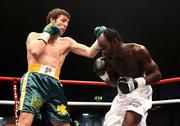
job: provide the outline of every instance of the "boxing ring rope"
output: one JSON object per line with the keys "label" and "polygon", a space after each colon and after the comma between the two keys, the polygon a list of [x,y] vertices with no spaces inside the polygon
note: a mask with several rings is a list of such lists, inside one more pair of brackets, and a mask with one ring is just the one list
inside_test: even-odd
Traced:
{"label": "boxing ring rope", "polygon": [[[68,105],[73,106],[111,106],[111,102],[80,102],[72,101],[68,101]],[[165,100],[153,101],[152,104],[155,105],[170,104],[176,103],[180,103],[180,99],[172,99],[170,100]],[[1,100],[0,103],[2,105],[14,105],[15,103],[15,101],[5,100]]]}
{"label": "boxing ring rope", "polygon": [[[0,100],[0,105],[14,105],[15,117],[15,121],[17,126],[18,120],[18,114],[17,116],[18,108],[18,94],[17,85],[20,80],[20,78],[14,77],[6,77],[0,76],[0,81],[5,81],[12,82],[13,88],[14,97],[14,101],[2,100]],[[59,81],[63,84],[76,85],[87,85],[106,86],[111,86],[103,82],[89,81],[85,81],[69,80],[61,80]],[[73,106],[111,106],[111,102],[80,102],[72,101],[68,101],[68,105]],[[177,77],[173,78],[163,79],[155,83],[155,85],[161,85],[169,83],[178,82],[180,82],[180,77]],[[153,105],[166,104],[180,103],[180,99],[173,99],[171,100],[167,100],[153,101]]]}
{"label": "boxing ring rope", "polygon": [[[107,86],[109,85],[104,82],[90,81],[85,81],[71,80],[61,80],[59,81],[63,84],[78,85],[94,85],[98,86],[96,85],[103,86]],[[178,82],[180,81],[180,77],[175,77],[173,78],[163,79],[155,83],[156,85],[165,84],[169,83]],[[14,83],[21,80],[19,79],[21,78],[13,77],[6,77],[0,76],[0,81],[12,81],[10,82]]]}

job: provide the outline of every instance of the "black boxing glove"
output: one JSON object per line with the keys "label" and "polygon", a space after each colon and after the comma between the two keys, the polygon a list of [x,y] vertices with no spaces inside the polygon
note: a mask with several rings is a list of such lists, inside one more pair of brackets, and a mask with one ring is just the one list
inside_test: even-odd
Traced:
{"label": "black boxing glove", "polygon": [[135,79],[128,77],[119,77],[118,82],[117,80],[117,84],[122,93],[127,94],[131,92],[136,89],[136,88],[141,87],[146,85],[146,81],[143,77],[135,78]]}
{"label": "black boxing glove", "polygon": [[106,82],[107,81],[110,79],[108,74],[107,71],[106,67],[107,69],[106,62],[106,61],[104,57],[101,57],[97,59],[94,63],[94,71],[102,80]]}

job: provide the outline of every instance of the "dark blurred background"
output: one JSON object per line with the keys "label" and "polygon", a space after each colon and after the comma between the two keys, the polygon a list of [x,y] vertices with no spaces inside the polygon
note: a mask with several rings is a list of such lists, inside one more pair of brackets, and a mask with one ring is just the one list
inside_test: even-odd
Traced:
{"label": "dark blurred background", "polygon": [[[20,0],[16,1],[2,0],[0,11],[1,16],[0,29],[1,38],[0,55],[1,59],[0,66],[0,76],[13,76],[20,77],[27,71],[26,52],[25,42],[28,34],[32,31],[41,32],[46,24],[46,14],[52,9],[58,7],[67,10],[71,15],[71,20],[68,28],[64,36],[70,36],[79,42],[90,46],[96,39],[93,31],[96,26],[104,25],[115,28],[120,32],[123,38],[124,42],[134,42],[145,45],[149,50],[153,58],[156,62],[161,70],[163,79],[180,76],[180,46],[179,42],[180,16],[180,10],[178,0],[138,0],[134,1],[130,0],[92,0],[88,1],[84,0],[77,0],[73,1],[67,0]],[[101,81],[94,73],[92,67],[95,59],[90,59],[70,53],[66,59],[63,67],[61,71],[61,79],[72,80]],[[94,101],[94,96],[102,96],[104,101],[111,101],[116,92],[113,88],[108,87],[86,86],[77,86],[65,85],[64,88],[69,101]],[[153,100],[171,99],[180,98],[180,86],[179,82],[158,86],[153,86],[154,91]],[[172,105],[169,105],[157,107],[151,111],[149,115],[153,114],[152,119],[159,114],[152,112],[158,112],[161,110],[160,114],[166,115],[167,115],[168,121],[171,120],[169,126],[176,126],[175,122],[172,125],[172,116],[174,111],[180,114],[177,103]],[[7,82],[0,82],[1,85],[0,90],[0,100],[10,99],[13,100],[12,85]],[[85,111],[90,111],[96,114],[97,109],[104,114],[109,108],[102,109],[96,108],[94,110],[90,108],[90,110],[86,108],[81,110],[75,107],[71,107],[72,113],[81,114]],[[4,106],[0,105],[0,116],[13,114],[13,108],[10,109],[12,113],[7,112],[8,106]],[[162,126],[159,124],[150,124],[154,126]],[[168,122],[162,125],[163,126],[168,126]],[[165,114],[163,110],[170,110]]]}

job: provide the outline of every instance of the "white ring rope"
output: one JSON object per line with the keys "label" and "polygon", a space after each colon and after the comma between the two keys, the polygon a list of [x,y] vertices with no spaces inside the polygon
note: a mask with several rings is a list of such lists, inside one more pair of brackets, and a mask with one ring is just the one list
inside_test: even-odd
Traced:
{"label": "white ring rope", "polygon": [[[68,105],[73,106],[111,106],[111,102],[82,102],[74,101],[70,101],[69,100]],[[180,103],[180,99],[173,99],[169,100],[165,100],[153,101],[152,104],[155,105],[167,104]],[[16,103],[14,101],[6,100],[0,100],[0,105],[13,105]]]}

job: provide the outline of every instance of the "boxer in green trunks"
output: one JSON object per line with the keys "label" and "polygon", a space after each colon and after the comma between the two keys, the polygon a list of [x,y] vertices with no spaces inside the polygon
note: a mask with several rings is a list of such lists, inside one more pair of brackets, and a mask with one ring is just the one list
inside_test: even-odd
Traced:
{"label": "boxer in green trunks", "polygon": [[91,47],[82,44],[77,42],[70,37],[62,37],[68,26],[69,21],[70,17],[69,13],[65,10],[57,8],[55,8],[48,13],[47,18],[47,25],[44,29],[42,33],[32,32],[28,35],[26,43],[27,52],[28,72],[22,77],[21,82],[21,89],[20,104],[19,108],[21,112],[19,118],[18,126],[31,126],[35,117],[40,117],[41,114],[39,109],[44,108],[46,116],[53,126],[70,126],[70,121],[71,121],[68,110],[66,97],[65,97],[62,86],[59,82],[59,77],[61,68],[67,55],[71,52],[83,56],[91,58],[95,57],[98,52],[99,52],[100,48],[98,44],[97,40],[93,43]]}

